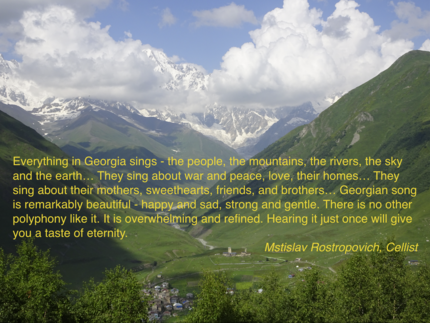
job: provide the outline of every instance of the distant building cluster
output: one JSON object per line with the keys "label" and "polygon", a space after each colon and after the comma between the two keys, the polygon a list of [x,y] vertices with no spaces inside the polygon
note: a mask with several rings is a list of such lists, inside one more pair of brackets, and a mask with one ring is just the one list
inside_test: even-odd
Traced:
{"label": "distant building cluster", "polygon": [[245,248],[244,247],[244,251],[239,254],[236,253],[231,251],[231,247],[228,247],[228,251],[227,252],[223,252],[223,256],[230,257],[236,256],[240,257],[247,256],[251,256],[251,253],[247,253],[247,249]]}
{"label": "distant building cluster", "polygon": [[193,302],[194,295],[191,293],[187,293],[186,297],[182,297],[178,296],[180,291],[176,288],[169,289],[169,282],[163,282],[162,284],[147,288],[142,290],[142,292],[145,296],[149,296],[151,298],[148,303],[148,315],[150,321],[156,321],[172,316],[178,316],[177,312],[186,309],[190,310]]}

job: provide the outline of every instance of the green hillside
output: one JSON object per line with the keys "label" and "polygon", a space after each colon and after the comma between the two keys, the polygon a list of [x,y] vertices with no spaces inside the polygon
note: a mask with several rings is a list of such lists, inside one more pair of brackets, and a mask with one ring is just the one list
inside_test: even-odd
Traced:
{"label": "green hillside", "polygon": [[[311,123],[296,129],[252,158],[259,160],[302,159],[304,165],[278,166],[238,166],[233,173],[261,173],[266,181],[228,181],[219,181],[211,190],[213,197],[201,197],[199,202],[220,199],[222,208],[220,212],[207,213],[203,210],[194,210],[193,215],[214,215],[229,216],[237,214],[256,216],[259,212],[264,223],[254,224],[205,224],[197,228],[190,228],[190,233],[199,236],[204,235],[209,244],[219,246],[246,247],[255,252],[263,252],[266,242],[287,243],[373,243],[394,234],[400,242],[419,243],[419,252],[412,257],[428,258],[430,236],[428,232],[430,203],[430,150],[430,52],[412,51],[401,57],[386,71],[345,95]],[[311,214],[363,216],[374,216],[382,213],[387,214],[389,221],[393,215],[410,216],[414,219],[411,224],[332,224],[266,223],[266,214],[306,216],[310,219]],[[347,195],[340,194],[340,188],[344,184],[349,188],[386,187],[391,193],[391,188],[416,188],[416,194],[402,194],[383,196],[361,194]],[[320,261],[324,263],[335,263],[343,257],[341,253],[314,253],[289,254],[290,258],[306,255],[306,259]],[[384,203],[393,200],[404,202],[412,201],[411,209],[368,209],[369,201]],[[311,157],[328,160],[358,159],[359,166],[341,165],[311,166]],[[215,195],[217,187],[250,187],[254,195],[229,194]],[[319,209],[284,210],[285,202],[299,202],[308,201],[317,203]],[[259,211],[249,209],[226,210],[225,205],[233,201],[240,202],[259,202]],[[286,189],[296,187],[316,188],[324,194],[281,194],[281,185]],[[360,180],[322,180],[323,172],[334,174],[355,173]],[[354,202],[354,209],[334,209],[325,207],[325,198],[337,202]],[[377,179],[374,170],[399,175],[398,182]],[[281,201],[282,209],[261,210],[261,202]],[[318,180],[297,180],[297,172],[320,174]],[[269,173],[290,174],[294,180],[269,180]],[[272,189],[278,185],[278,194],[259,195],[258,190],[263,187]],[[379,167],[365,165],[365,157],[382,160],[383,165]],[[385,160],[402,159],[401,167],[384,165]],[[355,206],[358,201],[365,202],[366,209],[358,210]]]}
{"label": "green hillside", "polygon": [[[189,158],[210,159],[217,157],[227,161],[231,157],[239,156],[233,149],[218,141],[209,138],[187,127],[159,120],[137,116],[129,122],[107,111],[98,111],[86,110],[80,116],[49,135],[50,139],[70,155],[83,160],[88,156],[95,158],[124,158],[128,160],[135,158],[152,159],[157,159],[157,165],[149,168],[145,166],[137,167],[129,165],[113,169],[109,167],[90,167],[94,173],[100,170],[120,172],[126,174],[135,172],[140,173],[148,173],[150,178],[155,173],[204,173],[203,181],[185,181],[182,177],[181,181],[161,182],[123,181],[119,183],[112,181],[102,181],[102,185],[111,186],[118,185],[122,187],[136,186],[144,193],[146,187],[169,187],[176,185],[183,187],[190,187],[211,186],[214,181],[206,181],[207,172],[224,172],[233,169],[227,163],[225,167],[214,167],[210,168],[199,166],[188,168],[184,166],[167,166],[167,157],[181,158],[185,160]],[[198,196],[177,195],[175,196],[163,196],[163,200],[179,201],[184,200],[195,200]],[[121,198],[134,200],[138,203],[142,197],[130,195],[117,195]],[[160,200],[160,196],[143,196],[146,201]]]}
{"label": "green hillside", "polygon": [[[137,270],[150,266],[155,260],[159,263],[179,257],[202,252],[201,244],[186,234],[167,225],[147,224],[103,224],[103,214],[122,216],[138,216],[143,214],[133,210],[86,210],[84,206],[80,212],[76,209],[34,209],[14,208],[14,202],[20,201],[23,207],[25,202],[44,201],[52,201],[56,199],[60,201],[75,200],[84,204],[88,201],[93,202],[112,202],[112,197],[89,194],[75,195],[70,192],[71,185],[81,188],[99,185],[90,171],[83,167],[70,165],[71,157],[28,127],[4,113],[0,111],[0,189],[1,193],[0,204],[2,211],[0,231],[0,246],[7,252],[13,252],[20,238],[14,239],[13,231],[23,230],[27,232],[31,230],[34,237],[36,229],[43,233],[42,238],[36,238],[36,244],[45,249],[49,248],[59,262],[59,268],[67,281],[78,284],[92,276],[98,279],[105,268],[112,268],[118,264]],[[67,230],[73,232],[82,228],[86,231],[91,230],[125,230],[127,237],[122,240],[118,238],[45,238],[45,230]],[[13,224],[13,217],[20,216],[27,216],[66,216],[67,220],[63,226],[59,224],[39,224],[31,227],[26,224]],[[14,166],[13,161],[14,156],[18,156],[22,159],[60,158],[69,160],[67,167],[59,166],[28,167],[24,166]],[[83,175],[83,180],[35,180],[35,174],[38,170],[45,174],[71,174],[77,171]],[[35,195],[25,189],[46,187],[51,188],[68,188],[67,195]],[[99,223],[69,224],[70,213],[88,217],[88,223],[92,214],[96,215]],[[25,173],[28,177],[31,172],[32,180],[13,180],[13,173]],[[25,194],[20,195],[14,194],[13,189],[21,188]]]}

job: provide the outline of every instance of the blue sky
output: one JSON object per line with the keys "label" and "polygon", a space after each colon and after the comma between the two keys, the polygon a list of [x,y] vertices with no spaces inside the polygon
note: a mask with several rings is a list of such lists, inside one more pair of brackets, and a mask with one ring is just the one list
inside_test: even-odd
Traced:
{"label": "blue sky", "polygon": [[[168,108],[181,110],[200,110],[216,103],[232,106],[262,107],[267,108],[299,104],[309,101],[322,110],[340,96],[375,76],[390,66],[397,58],[413,49],[430,50],[430,1],[346,0],[225,1],[81,0],[12,0],[0,0],[0,52],[7,59],[16,59],[20,64],[14,67],[14,77],[41,98],[87,96],[132,102],[137,107]],[[204,78],[193,73],[188,80],[198,77],[205,89],[201,92],[181,84],[175,91],[167,91],[165,85],[177,78],[177,71],[160,69],[148,53],[148,48],[166,62],[165,54],[176,64],[191,63],[200,71],[206,71]]]}
{"label": "blue sky", "polygon": [[[168,56],[176,55],[182,59],[203,66],[209,73],[214,69],[219,69],[222,57],[231,47],[239,46],[251,40],[248,32],[259,27],[255,24],[245,22],[235,27],[207,26],[196,27],[195,23],[197,19],[193,16],[193,12],[228,6],[233,1],[205,1],[191,0],[185,1],[157,0],[124,0],[100,1],[96,0],[90,14],[86,14],[86,19],[93,22],[99,21],[104,26],[110,25],[109,33],[116,40],[121,40],[125,38],[124,32],[130,32],[133,38],[141,40],[145,44],[149,44],[154,47],[163,49]],[[382,31],[391,28],[391,23],[399,19],[396,15],[393,4],[400,1],[382,0],[356,0],[360,10],[369,14]],[[283,5],[283,0],[267,0],[265,1],[234,1],[235,5],[244,5],[246,10],[252,11],[258,21],[261,21],[266,13]],[[334,11],[337,0],[309,0],[309,6],[321,9],[324,21]],[[172,25],[159,26],[163,12],[167,7],[176,20]],[[413,3],[424,11],[430,11],[430,1],[424,0],[404,1]],[[413,38],[417,50],[430,35],[428,30],[419,36]],[[19,55],[14,54],[13,47],[1,50],[4,57],[20,60]],[[40,1],[41,4],[64,4],[64,1]],[[2,0],[0,5],[16,3],[21,1]],[[29,9],[37,6],[28,6]]]}
{"label": "blue sky", "polygon": [[[176,55],[185,60],[202,66],[209,72],[218,67],[222,57],[230,48],[251,41],[248,32],[259,26],[251,23],[244,23],[237,27],[195,26],[196,18],[191,14],[195,11],[207,10],[232,4],[228,1],[128,1],[127,11],[121,10],[118,2],[112,4],[104,10],[99,11],[90,19],[111,25],[111,35],[118,40],[124,38],[124,30],[132,33],[133,37],[156,48],[162,48],[167,55],[171,56]],[[238,5],[245,5],[245,9],[252,10],[256,18],[260,21],[267,12],[282,5],[282,1],[275,1],[234,2]],[[167,7],[178,21],[174,25],[159,27],[163,11]]]}
{"label": "blue sky", "polygon": [[[251,40],[248,32],[259,26],[251,23],[243,23],[237,27],[223,27],[207,26],[197,27],[193,25],[197,19],[191,14],[195,11],[208,10],[229,5],[233,1],[198,1],[194,0],[188,1],[137,1],[129,0],[127,6],[121,5],[120,1],[112,2],[106,9],[98,10],[90,20],[99,21],[104,25],[111,25],[110,33],[116,40],[124,39],[124,31],[130,31],[134,39],[139,39],[143,42],[157,48],[162,48],[167,55],[171,56],[176,55],[190,62],[201,65],[209,72],[215,69],[219,69],[222,56],[232,47],[239,46]],[[394,7],[389,0],[356,0],[360,5],[359,9],[369,14],[374,20],[376,25],[382,26],[380,31],[390,29],[393,21],[398,19],[395,13]],[[277,0],[268,0],[266,1],[234,1],[238,5],[244,5],[246,9],[253,12],[258,21],[261,21],[266,13],[278,7],[282,7],[283,1]],[[310,7],[320,8],[323,12],[323,19],[326,19],[334,11],[337,1],[329,0],[325,1],[309,0]],[[159,28],[163,10],[169,8],[172,14],[177,20],[173,25]],[[430,11],[430,0],[412,1],[423,10]],[[426,38],[430,36],[423,33],[421,36],[414,38],[415,48],[419,48]]]}

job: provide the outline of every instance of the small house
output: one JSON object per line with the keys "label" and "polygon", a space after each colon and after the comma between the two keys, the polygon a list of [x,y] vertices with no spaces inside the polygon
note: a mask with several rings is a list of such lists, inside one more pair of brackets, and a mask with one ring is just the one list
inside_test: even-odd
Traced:
{"label": "small house", "polygon": [[295,261],[300,261],[298,262],[302,261],[302,258],[296,258]]}
{"label": "small house", "polygon": [[226,294],[234,295],[234,289],[232,288],[227,288],[227,290]]}
{"label": "small house", "polygon": [[408,263],[411,265],[419,265],[419,261],[417,260],[410,260]]}
{"label": "small house", "polygon": [[288,274],[288,278],[294,278],[296,276],[294,274],[290,274],[289,276]]}
{"label": "small house", "polygon": [[264,290],[260,288],[259,290],[258,288],[258,293],[260,293],[260,295],[263,291]]}
{"label": "small house", "polygon": [[186,296],[188,299],[192,299],[193,298],[193,294],[191,293],[187,293]]}
{"label": "small house", "polygon": [[181,310],[183,309],[183,305],[179,303],[174,303],[173,306],[174,309],[177,310]]}
{"label": "small house", "polygon": [[162,285],[162,287],[166,289],[167,288],[169,287],[169,283],[167,282],[163,282]]}
{"label": "small house", "polygon": [[171,316],[171,312],[169,311],[165,311],[164,313],[163,311],[163,316]]}

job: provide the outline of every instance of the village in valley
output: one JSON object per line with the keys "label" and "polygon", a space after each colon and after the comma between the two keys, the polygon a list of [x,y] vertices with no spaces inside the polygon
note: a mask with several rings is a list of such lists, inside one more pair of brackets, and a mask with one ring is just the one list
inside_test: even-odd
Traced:
{"label": "village in valley", "polygon": [[[154,276],[154,280],[151,282],[146,281],[145,287],[142,291],[142,297],[148,299],[148,316],[151,321],[177,321],[174,319],[188,314],[193,308],[194,303],[198,293],[185,290],[179,290],[176,286],[174,277],[167,277],[160,272]],[[251,253],[248,253],[246,248],[240,252],[233,252],[229,246],[226,252],[212,254],[212,257],[220,260],[227,256],[231,259],[240,262],[223,263],[219,263],[219,266],[245,264],[243,260],[238,260],[242,257],[246,257],[249,259],[246,264],[251,264],[262,266],[271,266],[289,263],[293,270],[289,270],[289,273],[284,275],[286,279],[292,279],[296,277],[296,273],[313,269],[309,266],[298,266],[299,263],[310,264],[299,257],[289,262],[278,258],[265,258],[265,260],[259,260],[251,259]],[[233,295],[241,290],[240,285],[236,283],[236,288],[226,288],[226,293]],[[255,286],[253,290],[258,293],[264,293],[263,289]],[[197,282],[193,281],[194,287],[197,287]]]}
{"label": "village in valley", "polygon": [[[169,289],[169,283],[166,281],[152,287],[148,286],[148,288],[141,290],[144,296],[150,299],[148,302],[149,309],[148,310],[148,314],[150,321],[154,321],[168,318],[172,316],[174,317],[178,316],[178,311],[191,310],[193,302],[194,294],[192,293],[187,293],[185,297],[179,297],[179,289],[175,288]],[[163,277],[160,273],[156,278],[162,279]]]}

